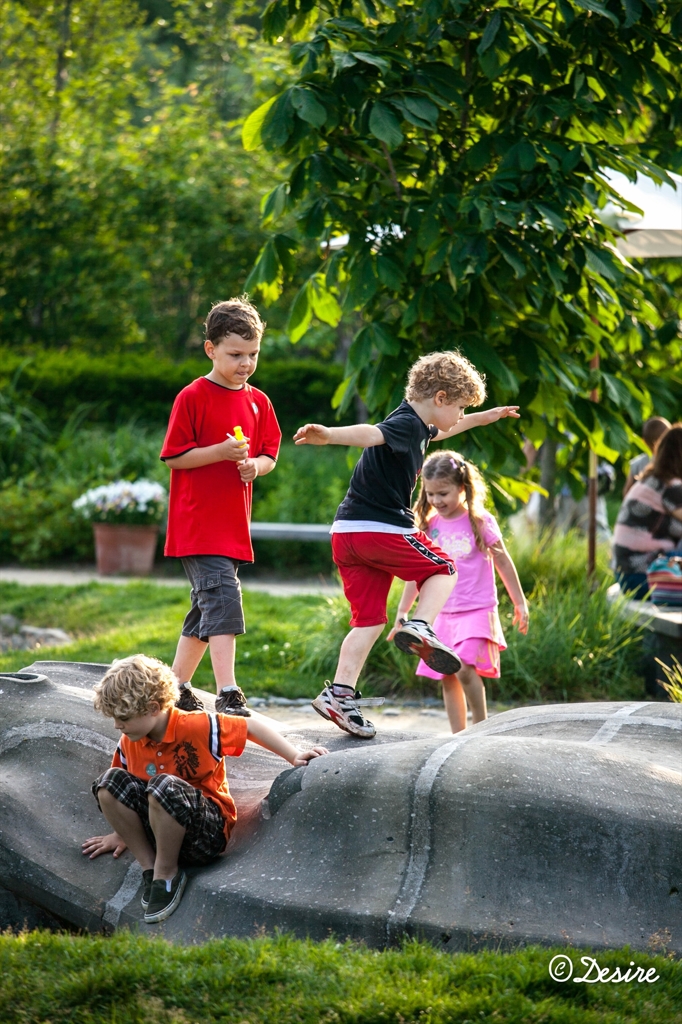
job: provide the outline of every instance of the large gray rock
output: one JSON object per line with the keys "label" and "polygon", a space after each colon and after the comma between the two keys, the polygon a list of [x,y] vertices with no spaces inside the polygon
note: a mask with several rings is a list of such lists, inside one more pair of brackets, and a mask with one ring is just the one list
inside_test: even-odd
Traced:
{"label": "large gray rock", "polygon": [[[183,943],[277,927],[321,939],[331,932],[382,946],[406,933],[423,935],[448,950],[534,941],[595,947],[660,945],[682,954],[682,705],[604,703],[534,707],[508,712],[454,737],[412,737],[385,731],[370,743],[352,740],[325,723],[289,738],[301,743],[323,742],[334,751],[303,769],[282,770],[282,760],[250,744],[241,759],[228,759],[228,770],[240,817],[226,854],[209,867],[194,872],[179,911],[153,931]],[[16,896],[76,926],[96,930],[141,923],[140,872],[128,854],[88,861],[80,855],[80,841],[106,828],[90,794],[90,782],[107,765],[117,737],[112,723],[92,711],[90,689],[106,666],[37,662],[22,677],[1,677],[0,784],[0,884]]]}

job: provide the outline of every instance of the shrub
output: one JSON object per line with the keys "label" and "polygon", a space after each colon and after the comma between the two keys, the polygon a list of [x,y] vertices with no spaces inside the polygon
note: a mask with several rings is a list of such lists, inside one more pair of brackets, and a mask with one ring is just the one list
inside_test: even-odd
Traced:
{"label": "shrub", "polygon": [[[133,354],[92,357],[82,351],[42,352],[38,359],[26,361],[11,350],[0,350],[0,387],[5,388],[22,362],[26,364],[17,385],[19,395],[32,395],[42,406],[52,427],[61,428],[72,414],[85,403],[89,404],[88,419],[94,422],[111,425],[120,424],[133,418],[148,425],[166,426],[173,401],[180,390],[211,368],[207,359],[198,357],[178,363],[149,354]],[[332,421],[336,415],[331,406],[331,399],[343,376],[343,368],[340,364],[319,362],[313,359],[262,361],[251,382],[271,398],[286,439],[290,438],[298,427],[308,421]]]}

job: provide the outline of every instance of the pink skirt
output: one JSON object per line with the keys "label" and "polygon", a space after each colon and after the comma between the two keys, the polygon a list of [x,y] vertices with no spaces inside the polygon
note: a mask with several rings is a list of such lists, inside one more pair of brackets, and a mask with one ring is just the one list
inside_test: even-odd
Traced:
{"label": "pink skirt", "polygon": [[[500,678],[500,651],[507,648],[499,617],[497,605],[492,607],[457,613],[441,612],[435,620],[434,629],[438,638],[455,652],[463,664],[472,666],[479,675],[490,678]],[[432,670],[421,659],[416,670],[417,675],[440,680],[444,676]]]}

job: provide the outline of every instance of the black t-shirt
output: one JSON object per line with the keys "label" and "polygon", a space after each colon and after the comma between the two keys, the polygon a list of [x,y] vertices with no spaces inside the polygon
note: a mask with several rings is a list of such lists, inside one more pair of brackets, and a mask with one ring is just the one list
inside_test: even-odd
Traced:
{"label": "black t-shirt", "polygon": [[414,529],[414,515],[411,509],[411,496],[423,465],[427,446],[438,432],[437,427],[426,425],[406,400],[382,422],[377,424],[385,439],[385,444],[366,448],[354,470],[346,496],[337,511],[335,520],[360,520],[383,523],[408,530]]}

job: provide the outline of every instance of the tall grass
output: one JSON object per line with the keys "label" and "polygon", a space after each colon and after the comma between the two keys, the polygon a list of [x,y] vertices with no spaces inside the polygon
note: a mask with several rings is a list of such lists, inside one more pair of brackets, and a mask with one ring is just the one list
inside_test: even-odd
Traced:
{"label": "tall grass", "polygon": [[[593,591],[586,578],[584,538],[573,535],[545,539],[538,543],[512,540],[509,546],[530,604],[530,630],[526,637],[511,628],[512,608],[502,587],[500,611],[508,648],[502,655],[501,679],[487,681],[489,698],[505,703],[536,701],[576,701],[586,699],[626,699],[641,692],[641,683],[637,676],[643,630],[621,614],[620,602],[609,603],[605,592],[612,581],[606,569],[607,551],[600,551],[599,582]],[[302,671],[327,679],[333,675],[340,645],[348,629],[348,605],[343,597],[330,598],[307,626]],[[401,654],[392,643],[385,642],[389,626],[374,646],[360,683],[371,691],[387,694],[410,691],[421,694],[438,692],[437,684],[415,675],[416,659]],[[394,583],[389,601],[389,625],[393,622],[402,584]]]}

